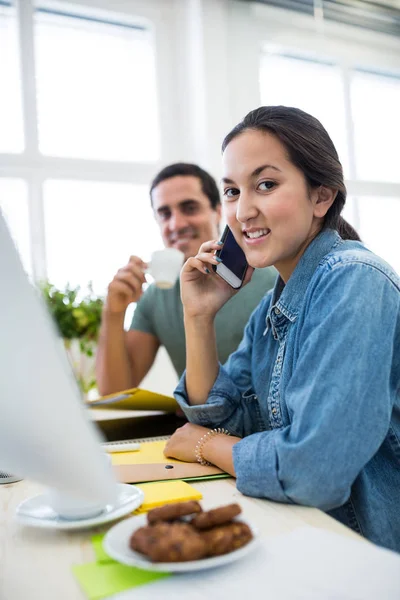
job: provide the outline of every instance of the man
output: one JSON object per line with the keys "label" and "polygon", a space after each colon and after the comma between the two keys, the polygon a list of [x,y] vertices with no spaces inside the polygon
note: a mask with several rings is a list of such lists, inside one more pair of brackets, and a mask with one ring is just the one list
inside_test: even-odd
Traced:
{"label": "man", "polygon": [[[153,364],[160,345],[164,345],[179,377],[185,368],[185,339],[179,281],[171,290],[162,290],[151,284],[143,294],[142,286],[145,282],[144,270],[147,266],[138,256],[132,256],[126,266],[119,270],[110,284],[103,312],[96,367],[99,392],[103,395],[138,386]],[[213,239],[218,239],[221,216],[221,206],[218,188],[213,178],[201,168],[193,164],[179,163],[165,167],[153,180],[150,191],[151,202],[165,246],[176,248],[183,252],[186,259],[195,255],[203,242]],[[218,314],[216,320],[216,330],[219,359],[223,363],[240,343],[245,326],[251,313],[265,294],[274,285],[275,273],[274,269],[262,269],[255,272],[250,283],[227,303]],[[137,302],[130,330],[124,331],[125,310],[131,302]]]}

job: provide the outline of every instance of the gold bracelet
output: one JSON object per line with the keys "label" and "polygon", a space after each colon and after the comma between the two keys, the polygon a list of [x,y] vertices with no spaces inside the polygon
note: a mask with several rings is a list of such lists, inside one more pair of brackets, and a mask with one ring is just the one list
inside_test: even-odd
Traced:
{"label": "gold bracelet", "polygon": [[209,466],[213,464],[204,459],[203,452],[203,448],[206,443],[213,437],[220,434],[227,435],[229,436],[230,434],[226,429],[222,428],[216,428],[209,431],[200,438],[196,445],[195,450],[195,455],[198,463],[204,466]]}

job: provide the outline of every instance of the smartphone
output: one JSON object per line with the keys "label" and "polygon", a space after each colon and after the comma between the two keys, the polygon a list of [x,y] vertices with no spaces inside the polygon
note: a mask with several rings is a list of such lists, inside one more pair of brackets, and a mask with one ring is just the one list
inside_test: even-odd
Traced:
{"label": "smartphone", "polygon": [[220,240],[223,242],[222,248],[215,253],[222,261],[219,265],[213,265],[214,271],[230,285],[236,289],[240,288],[242,285],[247,271],[248,265],[244,252],[237,243],[231,231],[227,225]]}

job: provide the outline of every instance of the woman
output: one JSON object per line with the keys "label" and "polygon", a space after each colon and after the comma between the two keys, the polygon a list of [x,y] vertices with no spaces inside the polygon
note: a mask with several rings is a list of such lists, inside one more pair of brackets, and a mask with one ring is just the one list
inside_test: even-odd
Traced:
{"label": "woman", "polygon": [[184,309],[187,351],[187,369],[175,394],[190,423],[176,431],[166,446],[165,455],[187,461],[210,462],[236,477],[238,489],[246,495],[318,507],[378,544],[400,551],[400,281],[389,265],[364,247],[353,229],[339,216],[347,197],[341,165],[331,139],[318,120],[296,108],[263,107],[249,113],[226,137],[223,144],[224,204],[227,222],[250,263],[245,282],[251,279],[253,269],[274,265],[280,274],[273,291],[267,294],[249,320],[242,343],[224,366],[218,365],[213,322],[218,311],[236,292],[210,269],[217,263],[214,253],[219,246],[216,240],[202,245],[197,256],[189,259],[181,272],[181,290]]}

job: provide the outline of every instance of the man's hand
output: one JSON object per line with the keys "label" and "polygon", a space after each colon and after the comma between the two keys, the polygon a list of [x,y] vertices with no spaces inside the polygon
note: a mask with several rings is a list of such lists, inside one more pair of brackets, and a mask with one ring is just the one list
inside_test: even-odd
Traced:
{"label": "man's hand", "polygon": [[120,315],[125,313],[126,309],[130,303],[138,301],[143,293],[142,286],[146,281],[144,272],[147,266],[139,257],[131,256],[128,264],[119,270],[108,287],[108,292],[105,303],[104,312],[110,315]]}

